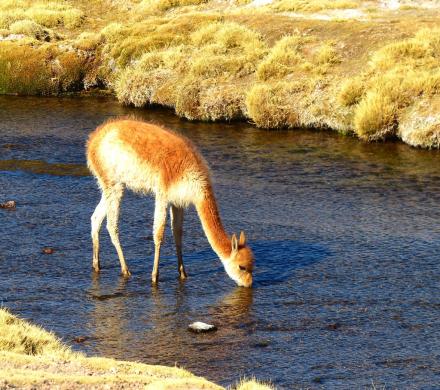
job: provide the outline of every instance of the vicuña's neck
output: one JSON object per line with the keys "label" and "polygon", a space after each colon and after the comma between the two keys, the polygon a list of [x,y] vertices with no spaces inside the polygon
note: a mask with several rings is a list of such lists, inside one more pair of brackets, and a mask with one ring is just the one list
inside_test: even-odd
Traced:
{"label": "vicu\u00f1a's neck", "polygon": [[209,185],[202,200],[195,205],[205,233],[211,246],[222,261],[230,257],[231,251],[231,243],[229,238],[223,227],[220,217],[213,191],[211,186]]}

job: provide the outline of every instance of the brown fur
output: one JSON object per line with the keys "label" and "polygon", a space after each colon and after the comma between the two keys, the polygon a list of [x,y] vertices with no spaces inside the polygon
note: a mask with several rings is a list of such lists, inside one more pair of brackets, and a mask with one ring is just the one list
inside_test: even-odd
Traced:
{"label": "brown fur", "polygon": [[250,286],[252,282],[253,257],[252,252],[245,244],[245,236],[241,234],[239,243],[234,234],[231,242],[223,227],[211,183],[208,166],[193,144],[186,138],[168,129],[149,123],[125,118],[107,121],[90,134],[87,144],[87,159],[90,169],[97,179],[103,192],[103,198],[92,216],[92,235],[94,242],[94,268],[99,271],[99,230],[105,214],[107,212],[108,226],[112,241],[118,252],[123,273],[129,275],[118,237],[117,222],[120,202],[124,186],[137,190],[151,191],[156,195],[154,238],[156,248],[152,279],[157,282],[159,254],[166,217],[164,210],[170,203],[175,209],[177,223],[173,226],[179,263],[179,272],[182,278],[186,277],[181,256],[181,230],[179,212],[191,202],[195,205],[209,242],[224,264],[229,276],[242,285]]}
{"label": "brown fur", "polygon": [[194,146],[186,137],[177,134],[171,130],[152,124],[128,118],[111,119],[99,126],[95,131],[90,134],[87,144],[87,158],[91,171],[104,183],[109,183],[110,179],[106,177],[105,171],[102,167],[102,163],[97,156],[97,149],[104,136],[110,131],[114,131],[116,129],[121,140],[127,148],[131,148],[141,160],[146,161],[162,173],[161,174],[165,191],[172,184],[178,180],[186,170],[192,169],[197,170],[208,179],[209,177],[209,172],[206,164],[203,159]]}

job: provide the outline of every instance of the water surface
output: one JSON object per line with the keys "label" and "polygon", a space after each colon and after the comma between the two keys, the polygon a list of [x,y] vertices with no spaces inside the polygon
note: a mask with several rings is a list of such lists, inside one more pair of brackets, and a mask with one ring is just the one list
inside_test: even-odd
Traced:
{"label": "water surface", "polygon": [[[52,330],[75,348],[86,353],[154,364],[178,365],[226,386],[245,375],[270,380],[280,388],[329,388],[348,389],[378,386],[389,388],[435,389],[440,383],[440,230],[440,153],[413,149],[400,143],[365,144],[348,137],[313,131],[261,131],[247,124],[211,124],[186,122],[163,110],[136,110],[122,107],[110,99],[84,98],[73,99],[0,97],[0,201],[17,200],[17,211],[0,210],[0,302],[14,312]],[[207,241],[193,208],[185,215],[184,250],[188,281],[179,282],[170,229],[167,235],[160,266],[160,285],[155,289],[149,284],[153,256],[152,229],[153,199],[127,194],[123,202],[120,227],[121,240],[133,276],[127,281],[119,277],[119,262],[104,227],[101,235],[103,272],[97,277],[91,270],[91,246],[89,220],[101,194],[85,166],[84,144],[90,131],[108,117],[131,114],[166,125],[186,135],[199,147],[212,169],[214,185],[224,223],[229,233],[245,230],[256,255],[255,288],[237,288],[226,275]],[[186,330],[188,323],[199,320],[218,325],[218,332],[196,336]],[[52,256],[41,253],[44,246],[56,248]],[[72,340],[80,334],[88,339],[79,345]]]}

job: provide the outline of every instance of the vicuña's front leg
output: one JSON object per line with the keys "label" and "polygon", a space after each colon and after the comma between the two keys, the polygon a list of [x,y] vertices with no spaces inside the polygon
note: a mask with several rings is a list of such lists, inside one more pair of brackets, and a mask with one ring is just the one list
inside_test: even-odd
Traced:
{"label": "vicu\u00f1a's front leg", "polygon": [[93,257],[92,264],[95,271],[99,272],[100,268],[99,253],[99,235],[102,223],[106,215],[106,207],[105,196],[103,195],[95,210],[91,218],[91,233],[93,245]]}
{"label": "vicu\u00f1a's front leg", "polygon": [[158,280],[159,273],[158,266],[159,268],[160,249],[163,239],[166,222],[167,210],[167,202],[162,200],[160,196],[156,196],[153,233],[155,248],[154,261],[152,275],[152,282],[157,284]]}
{"label": "vicu\u00f1a's front leg", "polygon": [[118,185],[117,185],[105,191],[107,210],[107,228],[111,238],[113,244],[117,251],[121,266],[121,271],[122,275],[127,277],[130,276],[130,273],[127,266],[120,243],[118,235],[118,223],[120,204],[123,194],[123,187]]}
{"label": "vicu\u00f1a's front leg", "polygon": [[172,205],[170,208],[170,212],[172,229],[175,242],[176,251],[178,262],[178,266],[179,276],[183,281],[187,276],[184,266],[183,262],[182,251],[182,241],[183,225],[183,221],[184,209]]}

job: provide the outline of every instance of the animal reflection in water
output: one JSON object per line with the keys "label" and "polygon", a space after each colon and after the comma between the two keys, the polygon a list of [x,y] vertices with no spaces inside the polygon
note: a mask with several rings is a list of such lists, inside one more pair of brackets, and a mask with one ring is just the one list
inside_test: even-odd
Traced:
{"label": "animal reflection in water", "polygon": [[[179,283],[171,289],[162,289],[153,285],[149,293],[142,288],[133,290],[133,283],[127,284],[127,278],[121,277],[117,286],[111,287],[95,274],[89,292],[93,308],[89,311],[87,327],[91,330],[91,340],[101,340],[94,345],[93,353],[127,359],[143,360],[153,364],[173,364],[177,362],[186,366],[192,363],[191,357],[197,356],[206,347],[205,342],[221,345],[232,340],[236,343],[245,345],[250,335],[244,325],[255,321],[252,309],[254,289],[237,288],[195,309],[191,309],[198,300],[198,294],[187,288],[187,283]],[[186,325],[193,321],[195,313],[215,324],[221,324],[218,331],[200,339],[195,339],[193,334],[187,331]],[[233,351],[212,345],[216,352],[216,358],[226,357],[234,354],[246,359],[245,352],[238,348]]]}
{"label": "animal reflection in water", "polygon": [[157,284],[159,273],[158,269],[160,250],[166,223],[167,209],[170,205],[170,214],[177,255],[179,275],[182,280],[187,277],[182,258],[182,233],[184,209],[190,205],[194,204],[209,242],[221,261],[228,275],[240,286],[248,287],[252,286],[253,253],[246,243],[245,235],[242,231],[238,240],[234,233],[230,238],[223,228],[212,187],[208,166],[193,144],[188,139],[169,130],[149,123],[127,119],[117,119],[105,123],[92,132],[87,143],[87,160],[89,168],[97,180],[102,193],[102,197],[92,216],[93,267],[97,273],[100,269],[99,252],[99,233],[103,220],[107,216],[107,228],[120,260],[122,274],[126,277],[130,275],[119,240],[118,231],[118,220],[121,201],[125,187],[140,193],[154,193],[155,203],[153,236],[155,247],[152,282]]}

